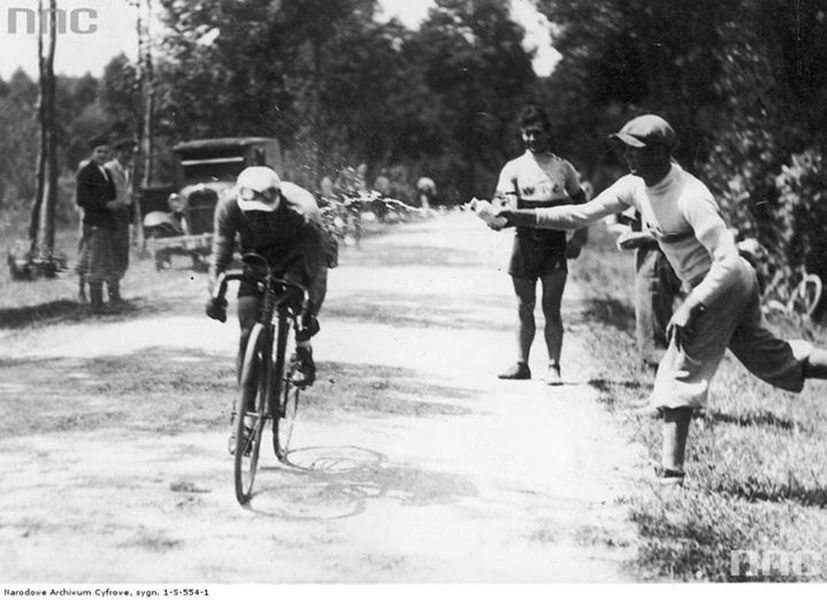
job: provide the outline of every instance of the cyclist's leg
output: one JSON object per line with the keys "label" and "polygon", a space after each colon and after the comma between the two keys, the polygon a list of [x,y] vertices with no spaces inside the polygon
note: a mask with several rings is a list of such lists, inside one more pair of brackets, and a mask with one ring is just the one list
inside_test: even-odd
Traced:
{"label": "cyclist's leg", "polygon": [[536,325],[534,315],[534,311],[536,303],[536,278],[525,278],[512,276],[513,289],[517,298],[518,308],[517,351],[518,362],[528,364],[531,346],[536,333]]}
{"label": "cyclist's leg", "polygon": [[239,289],[237,301],[237,313],[240,329],[240,333],[239,346],[236,363],[237,369],[237,377],[240,378],[242,365],[249,336],[258,316],[261,297],[257,290],[252,283],[242,280]]}
{"label": "cyclist's leg", "polygon": [[[248,341],[258,315],[260,296],[251,283],[242,280],[239,289],[239,294],[237,300],[237,313],[240,329],[239,346],[236,361],[237,382],[240,387]],[[236,426],[233,416],[230,437],[228,443],[228,448],[232,454],[235,448]],[[249,429],[255,425],[252,417],[245,416],[245,427]],[[256,409],[251,403],[246,409],[252,411]],[[249,402],[253,403],[255,394],[250,394]],[[230,413],[235,415],[234,411]]]}
{"label": "cyclist's leg", "polygon": [[[561,312],[561,304],[567,278],[567,269],[558,267],[541,277],[542,287],[541,305],[545,319],[545,327],[544,331],[550,365],[555,365],[559,368],[560,359],[563,337],[563,326]],[[565,266],[564,258],[562,265]]]}
{"label": "cyclist's leg", "polygon": [[294,383],[306,386],[313,385],[316,375],[316,368],[313,356],[311,338],[319,332],[320,328],[318,317],[318,312],[326,294],[327,276],[327,269],[320,265],[311,277],[302,263],[296,262],[288,267],[282,276],[285,280],[301,284],[307,287],[309,295],[309,302],[308,313],[304,322],[299,324],[300,328],[296,332],[296,354],[294,358],[299,362],[299,373]]}

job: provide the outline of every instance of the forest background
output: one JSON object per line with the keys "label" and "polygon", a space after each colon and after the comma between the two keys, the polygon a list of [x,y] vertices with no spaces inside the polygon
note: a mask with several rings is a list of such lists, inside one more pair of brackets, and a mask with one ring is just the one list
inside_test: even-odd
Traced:
{"label": "forest background", "polygon": [[[605,140],[628,119],[643,112],[657,112],[672,122],[680,138],[676,159],[711,186],[729,222],[744,236],[757,236],[769,249],[774,268],[786,271],[792,283],[801,265],[827,278],[827,173],[823,166],[827,137],[827,10],[821,0],[566,0],[536,0],[537,9],[553,23],[553,44],[562,57],[550,76],[538,76],[532,66],[532,51],[524,49],[524,28],[512,20],[507,0],[437,0],[417,30],[377,18],[378,0],[198,0],[156,0],[155,7],[166,27],[153,40],[154,80],[153,136],[157,183],[164,183],[166,152],[178,141],[204,137],[249,135],[278,137],[285,151],[285,177],[315,190],[321,177],[363,162],[369,166],[369,182],[384,169],[398,198],[409,201],[416,178],[427,175],[438,182],[440,203],[454,206],[474,196],[489,197],[503,162],[522,151],[515,118],[522,104],[536,101],[553,116],[556,152],[569,159],[598,192],[624,171]],[[136,83],[138,65],[123,54],[112,58],[101,76],[57,77],[57,137],[60,186],[57,215],[66,224],[74,222],[73,191],[76,167],[86,154],[85,141],[97,133],[131,137],[139,128],[145,98]],[[36,189],[38,83],[21,70],[0,83],[0,226],[26,217]]]}

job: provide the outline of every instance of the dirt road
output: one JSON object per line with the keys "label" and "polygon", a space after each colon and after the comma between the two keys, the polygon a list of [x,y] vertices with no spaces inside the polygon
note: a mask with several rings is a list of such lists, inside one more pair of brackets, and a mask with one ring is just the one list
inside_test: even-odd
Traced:
{"label": "dirt road", "polygon": [[[321,332],[314,343],[321,379],[307,396],[294,433],[293,467],[282,467],[266,453],[251,506],[242,509],[234,499],[226,440],[237,326],[214,323],[202,316],[203,277],[181,269],[154,275],[131,313],[118,317],[56,323],[47,327],[0,332],[0,405],[5,416],[0,449],[0,582],[602,582],[634,579],[622,566],[634,554],[636,539],[620,502],[642,469],[642,450],[629,446],[614,430],[587,383],[594,368],[574,329],[564,340],[564,387],[550,388],[540,381],[500,382],[493,376],[513,355],[514,304],[504,267],[511,234],[492,234],[469,215],[457,214],[396,228],[344,253],[342,266],[332,272]],[[577,311],[578,289],[568,287],[564,311]],[[532,366],[541,374],[545,353],[537,339]]]}

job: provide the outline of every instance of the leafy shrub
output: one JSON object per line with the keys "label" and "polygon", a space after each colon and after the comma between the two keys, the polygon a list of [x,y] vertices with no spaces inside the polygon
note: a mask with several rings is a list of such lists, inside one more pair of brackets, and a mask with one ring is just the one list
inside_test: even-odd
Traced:
{"label": "leafy shrub", "polygon": [[779,196],[774,212],[778,226],[777,232],[778,242],[776,255],[782,261],[777,267],[785,272],[785,279],[792,285],[798,284],[796,274],[802,266],[818,274],[823,280],[827,280],[827,207],[827,176],[823,154],[813,149],[809,149],[801,153],[792,155],[791,165],[784,166],[775,181]]}

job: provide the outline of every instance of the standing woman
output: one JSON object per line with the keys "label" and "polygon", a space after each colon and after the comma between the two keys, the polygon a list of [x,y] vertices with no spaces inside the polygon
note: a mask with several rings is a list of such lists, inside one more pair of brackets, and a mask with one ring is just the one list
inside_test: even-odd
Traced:
{"label": "standing woman", "polygon": [[[561,385],[560,362],[563,333],[561,302],[567,276],[567,259],[577,257],[586,238],[587,229],[578,230],[567,243],[565,232],[517,227],[509,269],[518,303],[517,361],[498,377],[502,379],[531,379],[531,373],[528,363],[530,348],[536,333],[535,314],[537,279],[542,282],[541,305],[545,319],[544,335],[549,359],[546,380],[549,385]],[[532,209],[586,202],[586,196],[580,184],[578,174],[570,163],[553,152],[550,120],[542,109],[534,105],[528,105],[520,113],[521,136],[526,148],[525,153],[507,163],[502,169],[497,186],[497,196],[515,208]]]}

